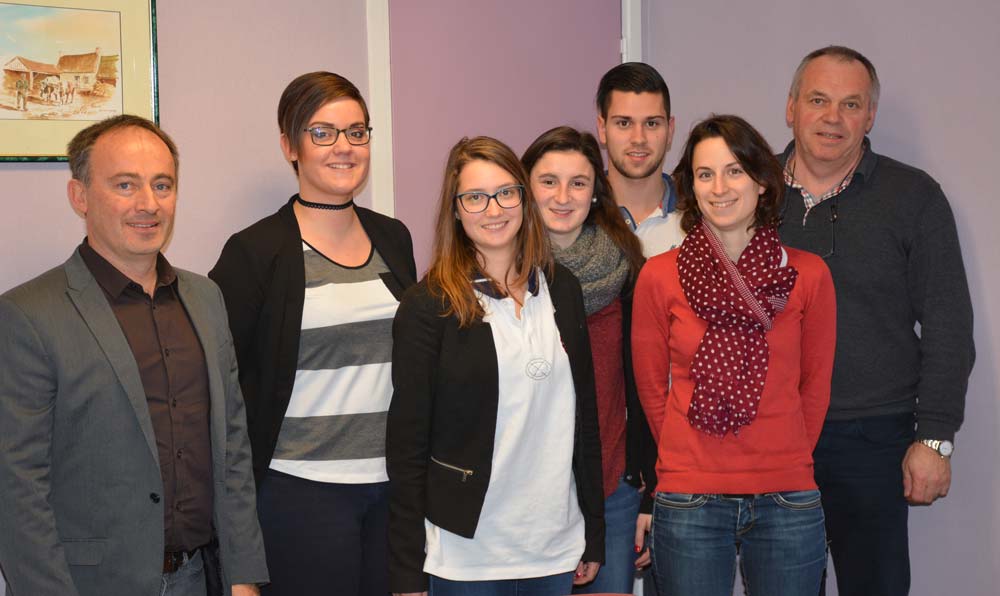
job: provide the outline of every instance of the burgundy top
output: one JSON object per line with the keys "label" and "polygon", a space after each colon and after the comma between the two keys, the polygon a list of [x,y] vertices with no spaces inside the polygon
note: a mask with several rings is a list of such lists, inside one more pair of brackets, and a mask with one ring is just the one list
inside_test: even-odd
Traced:
{"label": "burgundy top", "polygon": [[622,308],[621,299],[617,298],[604,308],[587,317],[587,321],[593,357],[602,450],[602,468],[605,499],[615,491],[625,470],[626,440],[626,413],[622,331]]}
{"label": "burgundy top", "polygon": [[163,489],[165,548],[167,552],[189,551],[210,542],[213,505],[212,466],[209,421],[210,399],[205,355],[192,323],[178,295],[176,273],[161,253],[157,258],[157,282],[152,298],[99,254],[84,240],[79,249],[80,255],[102,289],[118,321],[135,358],[145,393],[157,445]]}

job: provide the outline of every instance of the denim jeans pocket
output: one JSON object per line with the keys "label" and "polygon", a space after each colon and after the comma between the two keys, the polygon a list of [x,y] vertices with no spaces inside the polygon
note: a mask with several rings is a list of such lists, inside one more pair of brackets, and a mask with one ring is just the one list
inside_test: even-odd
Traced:
{"label": "denim jeans pocket", "polygon": [[821,505],[821,495],[819,490],[807,490],[803,491],[790,491],[771,493],[769,495],[775,503],[784,508],[792,510],[805,510],[819,508]]}
{"label": "denim jeans pocket", "polygon": [[679,493],[665,492],[657,492],[655,495],[655,503],[661,506],[676,509],[696,509],[702,507],[709,499],[708,495],[702,494]]}

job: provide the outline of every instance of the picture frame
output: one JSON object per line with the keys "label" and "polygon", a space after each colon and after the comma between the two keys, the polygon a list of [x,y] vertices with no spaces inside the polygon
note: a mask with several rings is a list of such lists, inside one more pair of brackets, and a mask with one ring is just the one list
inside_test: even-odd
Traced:
{"label": "picture frame", "polygon": [[0,162],[37,162],[66,161],[66,145],[77,132],[99,120],[123,113],[138,115],[159,123],[155,0],[0,0]]}

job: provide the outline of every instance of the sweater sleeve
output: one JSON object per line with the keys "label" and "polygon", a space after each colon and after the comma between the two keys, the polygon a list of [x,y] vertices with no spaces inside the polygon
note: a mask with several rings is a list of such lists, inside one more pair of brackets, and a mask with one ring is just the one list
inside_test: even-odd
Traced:
{"label": "sweater sleeve", "polygon": [[664,418],[670,382],[669,327],[669,313],[666,301],[665,282],[670,273],[667,263],[673,263],[665,257],[658,257],[648,261],[640,273],[634,293],[632,319],[632,361],[637,391],[654,439],[658,445],[661,439],[660,434]]}
{"label": "sweater sleeve", "polygon": [[815,266],[809,268],[812,277],[802,319],[799,393],[809,445],[813,448],[817,443],[830,402],[831,383],[836,337],[836,300],[834,286],[829,269],[821,259],[809,254],[809,260],[815,262]]}
{"label": "sweater sleeve", "polygon": [[434,374],[438,367],[443,319],[434,308],[434,300],[426,292],[425,286],[421,284],[409,289],[399,306],[393,324],[392,376],[393,394],[388,413],[386,436],[386,462],[390,485],[388,533],[389,537],[389,584],[392,592],[419,592],[428,590],[428,578],[423,572],[426,539],[424,525],[425,516],[427,464],[430,456],[430,438],[434,393]]}
{"label": "sweater sleeve", "polygon": [[[208,275],[219,287],[222,292],[235,348],[240,369],[255,367],[254,349],[257,339],[257,323],[265,297],[266,286],[262,280],[263,276],[258,267],[261,258],[255,256],[245,240],[239,233],[229,238],[224,247],[217,262]],[[254,392],[245,392],[245,396],[249,402]],[[248,408],[254,409],[257,404],[247,403]]]}
{"label": "sweater sleeve", "polygon": [[975,359],[972,306],[954,216],[945,196],[936,182],[930,179],[929,197],[920,213],[908,255],[908,288],[915,316],[920,325],[920,347],[921,363],[917,410],[917,439],[952,440],[963,420],[968,379]]}

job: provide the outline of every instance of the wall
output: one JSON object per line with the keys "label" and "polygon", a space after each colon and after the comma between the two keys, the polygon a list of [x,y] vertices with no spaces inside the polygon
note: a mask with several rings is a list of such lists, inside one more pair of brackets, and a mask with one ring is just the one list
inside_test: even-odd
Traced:
{"label": "wall", "polygon": [[1000,454],[998,390],[995,349],[1000,339],[1000,323],[991,308],[1000,289],[1000,253],[996,248],[996,220],[1000,215],[993,179],[1000,122],[995,111],[1000,102],[1000,77],[994,60],[1000,55],[1000,4],[984,0],[958,0],[949,4],[928,0],[844,1],[837,3],[805,3],[794,0],[771,0],[742,4],[719,0],[650,2],[645,5],[644,57],[663,73],[671,88],[678,133],[666,166],[673,167],[692,123],[712,112],[736,112],[754,123],[778,150],[784,147],[791,135],[784,123],[784,108],[791,76],[801,57],[819,46],[835,43],[856,47],[876,64],[882,84],[882,96],[872,137],[874,149],[925,169],[940,182],[955,209],[976,316],[977,363],[969,385],[965,424],[957,439],[951,495],[931,507],[911,509],[911,548],[914,596],[950,593],[970,596],[996,594],[1000,579],[1000,474],[996,463]]}
{"label": "wall", "polygon": [[542,131],[565,124],[594,131],[596,115],[593,99],[601,74],[620,61],[618,41],[621,29],[620,2],[604,0],[510,0],[503,2],[452,0],[429,0],[422,2],[390,0],[390,48],[392,79],[396,213],[411,229],[419,272],[428,266],[435,210],[448,151],[463,136],[488,135],[498,137],[520,154]]}
{"label": "wall", "polygon": [[[294,175],[280,153],[276,120],[276,103],[285,85],[298,74],[321,69],[336,71],[352,80],[366,94],[367,72],[364,0],[338,2],[334,19],[329,2],[318,0],[296,0],[294,10],[275,2],[223,0],[207,3],[194,0],[161,0],[158,5],[160,123],[178,144],[181,155],[179,202],[175,234],[166,254],[175,263],[201,273],[211,269],[227,236],[273,211],[297,190]],[[67,164],[24,164],[0,163],[0,191],[7,210],[0,222],[0,254],[5,255],[0,273],[1,292],[65,260],[84,235],[83,224],[67,205],[65,187],[69,177]]]}

